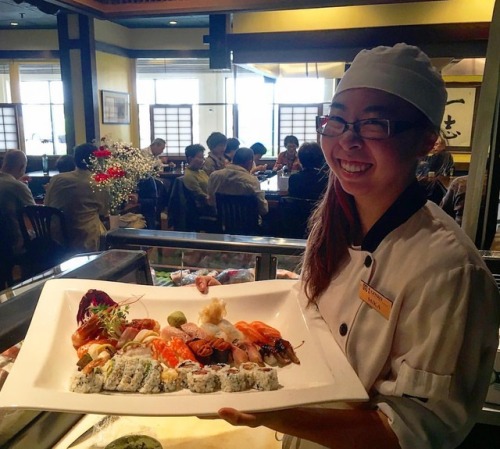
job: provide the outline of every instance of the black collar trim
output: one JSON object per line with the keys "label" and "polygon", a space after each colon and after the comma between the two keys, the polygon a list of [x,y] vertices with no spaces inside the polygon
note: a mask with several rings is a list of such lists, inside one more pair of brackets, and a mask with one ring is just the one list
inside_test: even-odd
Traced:
{"label": "black collar trim", "polygon": [[363,251],[374,252],[385,237],[391,232],[407,221],[409,218],[425,205],[427,199],[425,191],[416,180],[406,188],[406,189],[375,224],[369,231],[363,240],[361,247]]}

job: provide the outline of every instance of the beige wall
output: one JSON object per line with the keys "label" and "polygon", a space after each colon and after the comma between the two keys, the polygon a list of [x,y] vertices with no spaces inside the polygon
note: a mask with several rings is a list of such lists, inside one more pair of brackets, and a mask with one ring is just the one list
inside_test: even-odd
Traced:
{"label": "beige wall", "polygon": [[[135,104],[135,79],[132,74],[133,70],[133,61],[127,58],[97,51],[96,56],[97,77],[98,83],[99,97],[102,89],[111,91],[126,92],[131,96],[131,104]],[[138,146],[138,125],[136,113],[131,114],[131,121],[129,125],[109,124],[102,124],[102,109],[101,98],[99,98],[100,137],[106,137],[114,141],[120,141]]]}
{"label": "beige wall", "polygon": [[59,50],[57,30],[0,30],[0,50]]}

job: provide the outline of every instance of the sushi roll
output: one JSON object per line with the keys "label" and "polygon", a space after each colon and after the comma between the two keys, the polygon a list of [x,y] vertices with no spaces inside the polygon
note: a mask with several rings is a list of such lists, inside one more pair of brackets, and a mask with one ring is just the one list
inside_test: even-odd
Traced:
{"label": "sushi roll", "polygon": [[275,368],[267,367],[259,367],[253,371],[253,375],[254,381],[253,388],[260,390],[268,391],[273,390],[277,390],[280,386],[278,379],[277,371]]}
{"label": "sushi roll", "polygon": [[159,393],[161,387],[162,381],[161,376],[162,372],[162,368],[159,362],[155,360],[146,359],[142,359],[141,362],[144,368],[144,373],[142,383],[138,391],[143,394],[150,393]]}
{"label": "sushi roll", "polygon": [[124,370],[126,364],[123,357],[115,356],[108,361],[104,366],[103,369],[105,377],[103,388],[105,390],[112,391],[116,391],[117,387],[121,380]]}
{"label": "sushi roll", "polygon": [[102,374],[95,372],[89,374],[85,374],[81,372],[77,372],[71,377],[70,391],[78,393],[97,393],[101,391],[103,387],[104,380],[104,376]]}
{"label": "sushi roll", "polygon": [[217,389],[220,389],[221,385],[220,384],[220,374],[230,369],[230,365],[223,363],[216,363],[218,364],[207,365],[203,368],[206,370],[215,374],[216,376]]}
{"label": "sushi roll", "polygon": [[204,369],[198,369],[200,370],[191,371],[187,373],[187,382],[189,390],[194,393],[209,393],[217,391],[219,387],[219,380],[216,374],[208,370]]}
{"label": "sushi roll", "polygon": [[251,362],[245,362],[240,365],[240,368],[241,372],[245,374],[247,383],[248,384],[248,388],[252,388],[254,385],[254,380],[255,382],[254,376],[255,370],[260,367],[257,363]]}
{"label": "sushi roll", "polygon": [[187,379],[187,375],[189,372],[201,369],[201,364],[194,362],[190,360],[187,360],[182,362],[177,365],[176,369],[179,374],[180,388],[188,388]]}
{"label": "sushi roll", "polygon": [[172,392],[180,390],[182,387],[181,377],[179,372],[175,369],[171,368],[164,368],[161,374],[162,387],[163,391],[168,392]]}
{"label": "sushi roll", "polygon": [[227,370],[220,371],[218,374],[220,385],[221,390],[225,392],[237,392],[246,390],[250,388],[248,374],[238,368],[232,367]]}
{"label": "sushi roll", "polygon": [[146,368],[141,362],[141,358],[131,357],[122,357],[125,363],[125,364],[122,376],[116,388],[117,391],[126,392],[137,392],[139,389],[142,383]]}

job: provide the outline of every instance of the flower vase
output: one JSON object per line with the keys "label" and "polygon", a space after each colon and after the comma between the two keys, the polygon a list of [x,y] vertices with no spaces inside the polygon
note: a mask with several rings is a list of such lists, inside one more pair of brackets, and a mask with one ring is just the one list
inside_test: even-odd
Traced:
{"label": "flower vase", "polygon": [[110,230],[118,229],[120,226],[120,215],[118,214],[113,214],[109,216],[109,226]]}

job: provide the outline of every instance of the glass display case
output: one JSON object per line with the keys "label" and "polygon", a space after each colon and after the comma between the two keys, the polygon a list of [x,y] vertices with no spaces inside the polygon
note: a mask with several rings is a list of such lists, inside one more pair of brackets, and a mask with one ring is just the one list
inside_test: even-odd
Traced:
{"label": "glass display case", "polygon": [[186,285],[193,282],[198,274],[212,274],[223,284],[282,278],[297,278],[300,273],[301,256],[305,248],[306,240],[288,239],[270,237],[212,234],[200,233],[146,230],[118,229],[108,233],[106,237],[106,247],[111,248],[143,250],[148,254],[149,262],[155,273],[157,285]]}
{"label": "glass display case", "polygon": [[[101,253],[83,254],[74,257],[49,270],[21,283],[0,292],[0,389],[14,363],[28,329],[41,292],[46,281],[50,279],[66,278],[81,279],[98,279],[148,285],[153,284],[149,263],[145,252],[141,251],[114,250]],[[0,447],[50,449],[79,421],[85,416],[81,414],[26,410],[17,410],[1,409],[0,414]]]}

